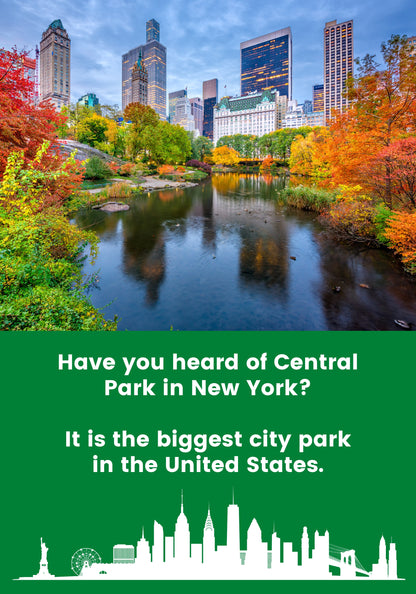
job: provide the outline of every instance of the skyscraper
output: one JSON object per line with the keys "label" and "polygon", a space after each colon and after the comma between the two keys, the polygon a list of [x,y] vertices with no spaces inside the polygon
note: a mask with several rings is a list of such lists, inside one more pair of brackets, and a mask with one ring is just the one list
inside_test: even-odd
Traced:
{"label": "skyscraper", "polygon": [[324,111],[324,85],[322,84],[315,84],[317,85],[313,85],[313,111],[316,112]]}
{"label": "skyscraper", "polygon": [[213,118],[214,120],[213,110],[218,100],[218,80],[217,78],[206,81],[203,82],[203,135],[213,140]]}
{"label": "skyscraper", "polygon": [[353,74],[353,20],[338,24],[335,20],[330,22],[326,23],[324,30],[324,105],[325,123],[328,123],[333,114],[333,110],[344,111],[348,106],[348,100],[345,94],[347,78]]}
{"label": "skyscraper", "polygon": [[40,44],[40,100],[51,100],[59,110],[64,105],[69,105],[70,101],[70,57],[71,41],[60,19],[52,22],[42,36]]}
{"label": "skyscraper", "polygon": [[179,99],[187,96],[187,90],[183,89],[181,90],[169,93],[168,97],[169,113],[169,121],[172,122],[175,116],[175,110],[176,104]]}
{"label": "skyscraper", "polygon": [[239,509],[238,505],[234,504],[234,497],[233,499],[233,503],[228,506],[227,511],[227,539],[226,543],[228,561],[231,566],[238,566],[240,563],[240,534],[239,513]]}
{"label": "skyscraper", "polygon": [[215,554],[215,533],[213,524],[209,508],[204,528],[203,537],[203,561],[205,564],[209,564],[213,562]]}
{"label": "skyscraper", "polygon": [[201,136],[203,132],[203,102],[200,97],[195,97],[189,99],[191,106],[191,112],[194,118],[195,124],[195,131],[196,129]]}
{"label": "skyscraper", "polygon": [[133,101],[132,94],[132,75],[134,66],[137,62],[141,51],[144,65],[148,75],[148,103],[159,115],[162,120],[166,120],[166,47],[160,43],[160,28],[159,24],[154,18],[146,22],[146,43],[131,50],[122,56],[122,109],[124,110],[127,105]]}
{"label": "skyscraper", "polygon": [[241,95],[268,90],[277,89],[281,95],[286,95],[289,101],[292,97],[292,40],[291,29],[289,27],[240,43],[241,73]]}
{"label": "skyscraper", "polygon": [[144,64],[141,51],[139,57],[133,68],[132,73],[132,101],[140,103],[143,105],[148,105],[148,74]]}
{"label": "skyscraper", "polygon": [[181,496],[181,510],[176,522],[175,526],[174,543],[174,555],[176,560],[183,561],[189,560],[190,556],[190,535],[189,524],[187,519],[184,513],[183,500],[183,493]]}
{"label": "skyscraper", "polygon": [[188,131],[195,131],[195,122],[194,118],[192,114],[192,109],[190,101],[187,96],[177,99],[175,107],[175,112],[174,116],[170,118],[170,123],[174,124],[179,125]]}

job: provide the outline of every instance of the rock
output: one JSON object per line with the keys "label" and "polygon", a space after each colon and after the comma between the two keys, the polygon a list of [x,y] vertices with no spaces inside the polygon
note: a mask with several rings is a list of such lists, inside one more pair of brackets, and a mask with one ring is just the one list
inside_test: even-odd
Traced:
{"label": "rock", "polygon": [[126,211],[130,209],[129,205],[121,203],[115,202],[108,202],[98,206],[99,209],[106,212],[113,212]]}
{"label": "rock", "polygon": [[363,288],[370,289],[369,285],[362,283],[361,282],[359,286]]}

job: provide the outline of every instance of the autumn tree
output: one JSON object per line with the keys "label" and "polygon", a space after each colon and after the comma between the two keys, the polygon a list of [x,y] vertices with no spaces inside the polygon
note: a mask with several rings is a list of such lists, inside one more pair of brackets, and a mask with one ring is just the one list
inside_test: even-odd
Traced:
{"label": "autumn tree", "polygon": [[9,51],[4,50],[0,52],[0,178],[4,173],[9,155],[15,152],[23,159],[23,166],[39,173],[38,186],[43,188],[42,198],[39,202],[39,209],[62,203],[82,181],[82,168],[73,160],[69,160],[65,167],[65,174],[59,178],[53,173],[60,169],[66,160],[60,155],[56,141],[57,129],[65,124],[65,118],[50,102],[43,102],[36,106],[33,102],[33,83],[27,79],[23,65],[27,52]]}
{"label": "autumn tree", "polygon": [[305,137],[301,135],[296,136],[291,146],[289,165],[291,173],[296,174],[304,175],[316,178],[324,178],[329,176],[329,167],[325,159],[323,148],[328,137],[328,131],[324,128],[315,128]]}
{"label": "autumn tree", "polygon": [[220,146],[215,148],[212,154],[212,159],[214,164],[229,166],[233,166],[238,164],[240,160],[240,156],[238,152],[234,149],[227,146]]}
{"label": "autumn tree", "polygon": [[416,137],[409,137],[397,140],[382,149],[370,162],[368,169],[371,169],[372,183],[379,195],[384,193],[386,181],[386,168],[388,165],[389,183],[389,188],[393,201],[399,206],[414,208],[416,207]]}
{"label": "autumn tree", "polygon": [[[33,100],[34,90],[33,84],[25,74],[24,61],[28,52],[0,50],[0,177],[4,171],[8,155],[13,151],[22,151],[25,162],[32,160],[35,156],[38,149],[44,141],[54,141],[58,127],[63,124],[65,118],[55,110],[54,106],[48,102],[44,102],[35,107]],[[42,158],[42,163],[46,163],[53,154],[51,148]]]}
{"label": "autumn tree", "polygon": [[[376,63],[374,56],[367,55],[361,60],[357,60],[359,76],[349,81],[348,94],[351,108],[346,112],[335,117],[330,126],[331,135],[327,147],[327,157],[330,164],[334,183],[358,183],[372,193],[377,193],[388,206],[392,207],[394,195],[390,154],[381,152],[399,139],[416,135],[416,58],[412,53],[406,36],[393,35],[388,42],[382,44],[381,49],[384,63],[382,67]],[[374,176],[374,166],[378,172]],[[383,158],[377,156],[384,154]]]}

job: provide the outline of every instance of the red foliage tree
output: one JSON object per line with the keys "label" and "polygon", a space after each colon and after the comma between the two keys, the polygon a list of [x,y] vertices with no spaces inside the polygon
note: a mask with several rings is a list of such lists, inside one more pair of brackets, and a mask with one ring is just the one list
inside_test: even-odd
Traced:
{"label": "red foliage tree", "polygon": [[[63,159],[55,142],[58,127],[64,126],[66,118],[56,111],[55,107],[49,102],[42,102],[38,105],[34,104],[34,89],[33,82],[28,79],[24,66],[24,62],[27,52],[20,52],[14,47],[11,51],[0,50],[0,180],[3,174],[10,153],[17,151],[22,153],[26,164],[33,161],[39,147],[46,141],[50,142],[49,148],[44,154],[40,162],[36,163],[36,168],[47,171],[56,170],[62,164]],[[67,168],[68,175],[58,183],[50,182],[47,188],[47,193],[50,197],[49,203],[54,204],[62,202],[80,182],[82,178],[82,169],[73,164]]]}
{"label": "red foliage tree", "polygon": [[391,190],[392,195],[400,202],[407,206],[416,207],[416,137],[408,137],[394,142],[380,151],[375,160],[373,178],[382,185],[385,183],[385,176],[384,171],[388,166],[390,176]]}

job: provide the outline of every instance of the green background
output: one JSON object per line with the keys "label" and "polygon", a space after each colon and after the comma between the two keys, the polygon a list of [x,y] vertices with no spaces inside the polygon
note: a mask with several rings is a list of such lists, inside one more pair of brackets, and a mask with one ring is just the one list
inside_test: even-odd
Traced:
{"label": "green background", "polygon": [[[2,391],[3,549],[2,578],[7,592],[131,592],[142,591],[201,592],[257,589],[262,592],[351,592],[414,592],[415,584],[414,397],[415,335],[409,332],[386,333],[308,332],[122,332],[116,333],[3,333],[0,337]],[[282,540],[291,541],[299,552],[303,525],[308,527],[311,544],[314,530],[329,530],[331,544],[353,549],[366,569],[378,560],[378,546],[381,535],[397,544],[399,582],[245,582],[18,582],[11,579],[38,573],[41,535],[49,548],[49,572],[58,575],[71,575],[70,560],[77,548],[90,547],[98,551],[104,562],[111,562],[113,544],[136,544],[144,525],[145,535],[151,542],[154,519],[163,525],[166,535],[172,535],[179,510],[181,488],[184,492],[185,512],[190,524],[192,542],[200,542],[209,502],[218,544],[225,544],[226,512],[233,489],[239,506],[242,543],[252,518],[256,518],[269,545],[273,524]],[[210,449],[206,455],[225,460],[237,454],[240,458],[240,473],[168,474],[162,467],[154,474],[123,474],[115,463],[113,474],[92,474],[91,465],[92,454],[117,461],[123,454],[163,461],[166,455],[194,458],[196,453],[181,454],[171,449],[158,450],[154,447],[119,450],[109,444],[99,449],[65,448],[65,430],[77,430],[85,437],[88,429],[109,435],[117,429],[154,436],[157,429],[182,433],[232,433],[238,429],[246,436],[267,429],[282,433],[352,433],[351,448],[313,449],[299,455],[293,443],[286,452],[294,459],[317,459],[324,473],[247,473],[244,460],[251,455],[281,458],[277,449]],[[189,385],[192,378],[223,382],[257,378],[274,383],[287,377],[294,381],[307,377],[312,383],[305,397],[250,397],[247,389],[236,397],[192,397],[188,391],[182,398],[105,398],[103,391],[104,379],[139,381],[145,377],[154,382],[166,376]],[[135,372],[125,380],[121,365],[114,371],[58,371],[58,353],[72,353],[76,356],[111,356],[121,362],[121,356],[164,356],[169,367],[173,351],[185,356],[229,356],[238,351],[240,358],[240,372]],[[271,363],[277,353],[300,356],[325,354],[335,356],[350,355],[353,351],[359,354],[358,372],[278,372]],[[245,358],[269,352],[268,370],[264,372],[246,371]]]}

